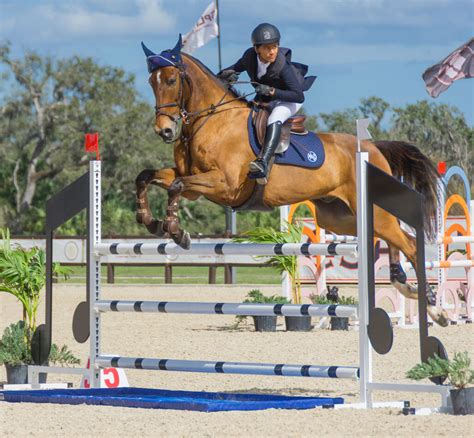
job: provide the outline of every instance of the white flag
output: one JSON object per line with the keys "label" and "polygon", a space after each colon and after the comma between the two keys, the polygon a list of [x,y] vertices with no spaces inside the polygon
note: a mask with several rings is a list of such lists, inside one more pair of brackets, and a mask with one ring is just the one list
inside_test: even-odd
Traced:
{"label": "white flag", "polygon": [[357,136],[359,141],[370,139],[372,138],[367,128],[368,128],[371,119],[367,118],[365,119],[358,119],[356,120],[357,132]]}
{"label": "white flag", "polygon": [[183,46],[182,50],[186,53],[191,54],[196,49],[203,46],[210,40],[218,35],[217,14],[217,9],[214,1],[212,1],[205,10],[192,30],[183,36]]}

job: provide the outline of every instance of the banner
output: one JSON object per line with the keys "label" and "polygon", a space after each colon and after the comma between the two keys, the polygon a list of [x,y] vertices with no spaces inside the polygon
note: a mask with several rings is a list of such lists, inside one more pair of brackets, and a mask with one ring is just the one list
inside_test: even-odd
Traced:
{"label": "banner", "polygon": [[474,37],[472,39],[455,50],[439,63],[427,69],[422,76],[425,83],[427,92],[434,98],[444,91],[455,81],[459,79],[474,77]]}
{"label": "banner", "polygon": [[183,36],[183,46],[182,51],[189,54],[198,48],[203,46],[210,40],[218,35],[217,14],[217,9],[214,1],[212,1],[205,10],[192,30]]}

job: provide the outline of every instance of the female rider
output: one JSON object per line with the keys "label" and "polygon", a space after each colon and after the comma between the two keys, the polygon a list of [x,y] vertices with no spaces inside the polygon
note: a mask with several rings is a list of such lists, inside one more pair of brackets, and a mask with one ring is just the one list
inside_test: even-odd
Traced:
{"label": "female rider", "polygon": [[271,113],[268,119],[264,145],[257,159],[251,162],[249,166],[249,179],[255,179],[262,184],[267,184],[267,174],[269,162],[275,151],[279,142],[282,125],[288,118],[296,114],[301,107],[304,100],[304,92],[310,88],[316,78],[315,76],[304,77],[309,68],[302,64],[291,62],[291,50],[280,46],[280,32],[274,25],[267,23],[262,23],[255,28],[251,36],[253,47],[247,49],[243,55],[236,63],[220,72],[217,76],[230,83],[235,82],[241,72],[246,71],[250,78],[257,93],[256,100],[268,103]]}

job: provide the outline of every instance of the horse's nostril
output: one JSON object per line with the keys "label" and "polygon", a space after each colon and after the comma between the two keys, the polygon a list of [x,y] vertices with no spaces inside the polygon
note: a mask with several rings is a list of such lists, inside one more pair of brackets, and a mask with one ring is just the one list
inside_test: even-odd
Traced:
{"label": "horse's nostril", "polygon": [[164,129],[163,129],[162,133],[164,137],[168,138],[172,138],[173,134],[173,132],[171,128],[166,128]]}

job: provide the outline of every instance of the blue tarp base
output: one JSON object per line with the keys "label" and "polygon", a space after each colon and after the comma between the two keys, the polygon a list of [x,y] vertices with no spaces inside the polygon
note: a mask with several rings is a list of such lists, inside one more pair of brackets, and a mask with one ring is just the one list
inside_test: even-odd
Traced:
{"label": "blue tarp base", "polygon": [[332,406],[345,403],[342,398],[289,396],[254,394],[245,394],[180,391],[139,388],[115,388],[113,389],[73,389],[0,391],[0,398],[8,402],[54,403],[75,405],[81,404],[162,409],[186,410],[207,412],[226,411],[245,411],[271,409],[309,409],[319,406]]}

